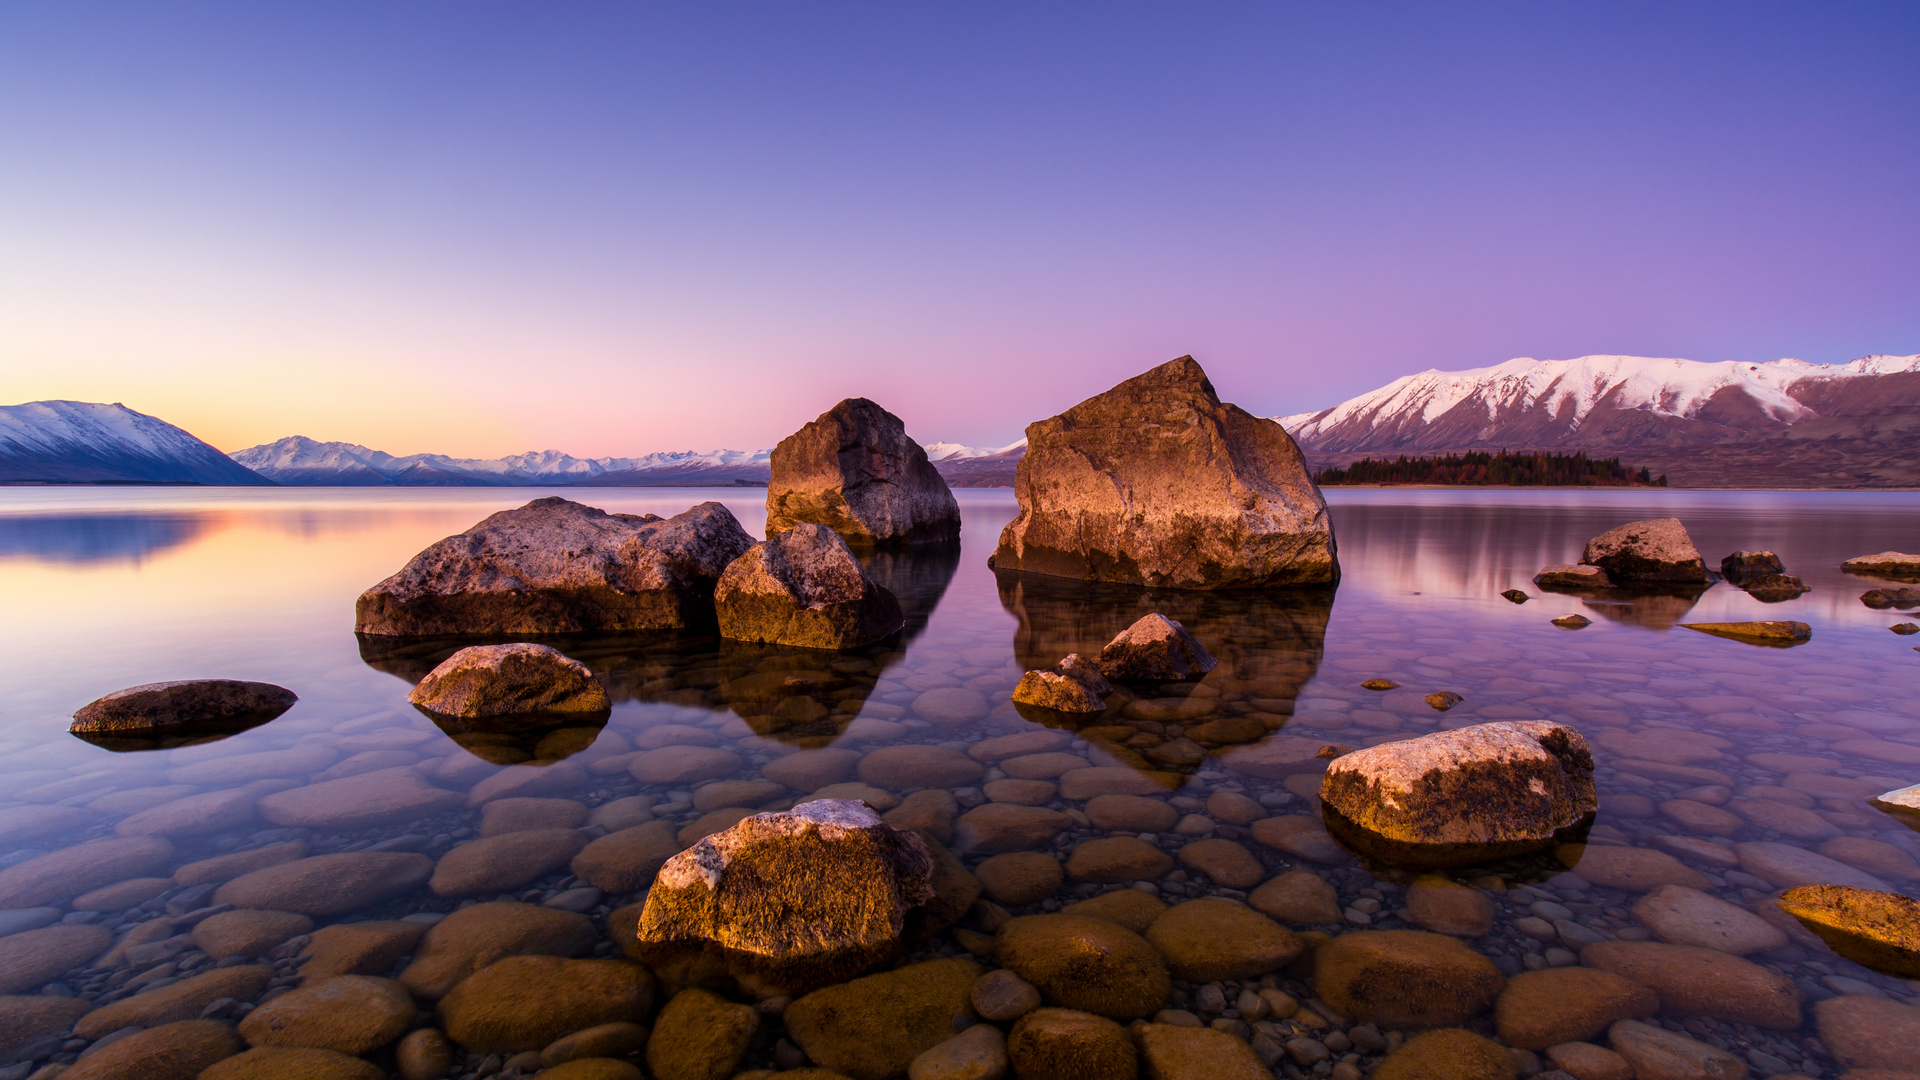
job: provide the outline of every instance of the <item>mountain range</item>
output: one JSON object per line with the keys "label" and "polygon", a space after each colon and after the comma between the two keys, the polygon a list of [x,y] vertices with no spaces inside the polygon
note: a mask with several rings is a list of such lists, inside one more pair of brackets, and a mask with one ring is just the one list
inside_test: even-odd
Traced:
{"label": "mountain range", "polygon": [[1620,456],[1686,487],[1891,487],[1920,485],[1920,356],[1870,356],[1844,364],[1818,365],[1796,360],[1709,363],[1667,358],[1588,356],[1570,360],[1517,359],[1489,367],[1454,372],[1424,371],[1318,412],[1278,417],[1316,467],[1367,457],[1440,454],[1473,450],[1581,450],[1592,456]]}
{"label": "mountain range", "polygon": [[340,442],[319,442],[299,435],[234,452],[232,460],[274,483],[288,485],[377,486],[669,486],[767,482],[770,451],[667,452],[632,458],[605,457],[582,460],[552,449],[492,459],[457,458],[438,454],[393,455],[355,444]]}
{"label": "mountain range", "polygon": [[258,485],[272,483],[182,429],[117,403],[107,404],[54,400],[0,407],[0,483],[169,483],[226,485]]}

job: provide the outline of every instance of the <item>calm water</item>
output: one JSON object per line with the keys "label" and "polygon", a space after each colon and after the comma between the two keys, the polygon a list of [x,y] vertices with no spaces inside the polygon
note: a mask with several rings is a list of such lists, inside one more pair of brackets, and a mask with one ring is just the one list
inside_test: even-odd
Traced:
{"label": "calm water", "polygon": [[[552,490],[254,490],[0,489],[0,686],[0,821],[0,866],[12,866],[115,831],[131,815],[217,789],[246,789],[218,816],[172,824],[173,866],[295,841],[314,854],[375,848],[441,856],[481,830],[479,807],[397,812],[371,824],[283,826],[256,816],[248,799],[340,777],[406,767],[451,792],[577,800],[594,810],[629,797],[587,832],[664,817],[686,843],[753,810],[785,807],[806,793],[764,777],[831,774],[794,763],[846,757],[834,779],[859,780],[848,751],[924,742],[963,751],[985,738],[1039,730],[1007,701],[1021,671],[1098,647],[1148,610],[1181,619],[1223,662],[1205,682],[1138,698],[1121,692],[1107,714],[1054,741],[1090,766],[1154,772],[1173,813],[1126,832],[1176,857],[1193,841],[1228,839],[1259,864],[1254,880],[1193,855],[1150,883],[1067,883],[1054,896],[1005,905],[1016,914],[1052,910],[1107,891],[1139,887],[1167,902],[1216,893],[1244,899],[1260,878],[1305,868],[1336,890],[1338,919],[1293,927],[1333,933],[1412,926],[1405,873],[1364,867],[1329,845],[1313,817],[1316,776],[1253,776],[1234,760],[1276,733],[1360,746],[1493,719],[1550,718],[1577,725],[1595,746],[1603,804],[1591,845],[1671,851],[1722,901],[1771,916],[1791,938],[1745,959],[1790,981],[1805,1002],[1858,993],[1913,1001],[1914,987],[1843,960],[1767,908],[1783,880],[1739,844],[1772,843],[1827,855],[1913,896],[1920,837],[1868,807],[1866,795],[1920,781],[1920,653],[1888,628],[1907,616],[1864,608],[1857,596],[1877,582],[1841,574],[1844,557],[1920,544],[1920,494],[1801,493],[1330,491],[1345,579],[1337,590],[1259,595],[1148,593],[994,574],[984,562],[1015,506],[1010,491],[960,490],[964,546],[957,556],[885,556],[869,569],[899,594],[911,617],[902,640],[838,658],[695,639],[610,638],[553,642],[602,673],[617,704],[606,728],[512,735],[442,731],[405,704],[410,685],[460,643],[356,640],[353,598],[433,541]],[[1629,519],[1680,516],[1712,566],[1734,548],[1773,549],[1814,591],[1790,602],[1764,605],[1732,587],[1608,600],[1540,595],[1520,606],[1499,597],[1547,563],[1577,561],[1584,539]],[[1574,964],[1583,944],[1685,935],[1635,908],[1646,891],[1536,859],[1456,873],[1494,902],[1491,928],[1459,938],[1510,974]],[[68,714],[94,697],[136,683],[190,677],[253,678],[293,688],[302,700],[273,723],[214,743],[118,754],[66,735]],[[1356,1076],[1403,1036],[1339,1017],[1236,1008],[1242,990],[1279,990],[1307,1004],[1318,994],[1296,967],[1242,983],[1177,984],[1167,1006],[1233,1031],[1267,1054],[1302,1037],[1320,1048],[1277,1059],[1280,1075]],[[1054,760],[991,765],[932,814],[936,832],[983,801],[1016,801],[1064,811],[1067,824],[1032,844],[1065,857],[1077,843],[1117,833],[1088,818],[1086,796]],[[1844,1071],[1817,1039],[1811,1009],[1799,1026],[1760,1025],[1668,1005],[1661,1022],[1741,1056],[1755,1072],[1834,1076]],[[425,888],[314,924],[450,911],[477,898],[553,902],[596,920],[643,894],[600,890],[562,865],[506,887],[447,897]],[[0,934],[58,919],[125,933],[213,902],[209,887],[182,890],[158,867],[107,899],[30,916],[0,911]],[[40,990],[109,1003],[182,985],[215,961],[198,941],[144,963],[86,961]],[[670,515],[708,497],[725,503],[755,536],[764,524],[763,491],[726,488],[559,492],[611,511]],[[673,744],[727,748],[741,763],[733,775],[644,784],[630,770],[648,751]],[[1680,628],[1679,622],[1793,618],[1813,625],[1810,644],[1766,650]],[[992,853],[963,815],[956,844],[971,867]],[[965,934],[921,944],[914,956],[964,955]],[[81,1044],[40,1041],[36,1061],[69,1059]],[[1283,845],[1247,818],[1291,817]],[[741,1067],[773,1067],[778,1030]],[[450,1077],[481,1071],[487,1055],[456,1055]],[[1421,701],[1437,689],[1466,699],[1444,714]],[[274,986],[298,986],[297,962],[281,956]],[[1567,632],[1548,620],[1576,611],[1594,624]],[[1358,686],[1376,676],[1403,684],[1384,694]],[[994,913],[977,910],[961,929],[989,929]],[[905,776],[881,803],[922,786]],[[1211,796],[1245,794],[1237,811]]]}

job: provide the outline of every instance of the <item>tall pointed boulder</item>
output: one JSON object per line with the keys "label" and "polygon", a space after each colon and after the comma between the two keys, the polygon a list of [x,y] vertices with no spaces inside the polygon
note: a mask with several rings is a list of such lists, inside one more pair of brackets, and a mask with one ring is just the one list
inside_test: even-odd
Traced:
{"label": "tall pointed boulder", "polygon": [[1278,424],[1221,401],[1199,363],[1184,355],[1027,428],[1029,448],[1018,469],[1015,489],[1021,512],[1003,531],[993,566],[1070,578],[1187,589],[1247,588],[1323,584],[1338,580],[1336,549],[1326,504],[1291,436]]}
{"label": "tall pointed boulder", "polygon": [[767,501],[767,535],[773,536],[801,524],[824,524],[856,547],[957,543],[960,525],[958,507],[952,493],[921,447],[908,436],[901,420],[868,398],[845,399],[778,444],[771,455],[771,473]]}

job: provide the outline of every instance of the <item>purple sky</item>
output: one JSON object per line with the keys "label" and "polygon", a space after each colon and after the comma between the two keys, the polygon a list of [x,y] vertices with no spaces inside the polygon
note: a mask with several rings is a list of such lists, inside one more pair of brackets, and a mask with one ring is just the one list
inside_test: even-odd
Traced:
{"label": "purple sky", "polygon": [[294,433],[388,449],[490,455],[551,446],[581,455],[769,445],[843,396],[864,393],[904,416],[916,437],[991,445],[1143,368],[1191,351],[1227,398],[1265,415],[1322,407],[1416,370],[1597,353],[1829,362],[1920,347],[1920,5],[1567,5],[689,4],[70,4],[0,8],[0,399],[123,400],[231,449]]}

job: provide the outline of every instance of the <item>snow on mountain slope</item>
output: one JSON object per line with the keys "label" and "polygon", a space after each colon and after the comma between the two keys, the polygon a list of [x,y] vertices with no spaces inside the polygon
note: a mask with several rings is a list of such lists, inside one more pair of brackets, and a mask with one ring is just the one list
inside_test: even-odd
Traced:
{"label": "snow on mountain slope", "polygon": [[766,478],[770,451],[665,452],[640,457],[580,459],[555,450],[531,452],[494,459],[465,459],[436,454],[396,456],[355,444],[317,441],[299,435],[235,452],[233,460],[280,483],[304,485],[491,485],[552,485],[691,482],[705,478],[718,483]]}
{"label": "snow on mountain slope", "polygon": [[1718,439],[1789,427],[1818,413],[1805,399],[1835,381],[1920,372],[1920,356],[1870,356],[1841,365],[1817,365],[1789,358],[1755,364],[1733,361],[1710,363],[1668,358],[1590,356],[1569,360],[1517,359],[1489,367],[1453,372],[1431,370],[1402,378],[1326,410],[1276,418],[1306,449],[1325,451],[1435,450],[1497,445],[1540,447],[1590,442],[1602,445]]}
{"label": "snow on mountain slope", "polygon": [[271,482],[234,463],[214,447],[175,426],[117,403],[107,404],[55,400],[0,407],[0,482],[105,483],[186,483],[254,486]]}
{"label": "snow on mountain slope", "polygon": [[996,456],[1018,449],[1023,449],[1028,442],[1025,437],[1005,446],[987,448],[973,447],[951,442],[937,442],[928,444],[924,447],[931,462],[955,461]]}

